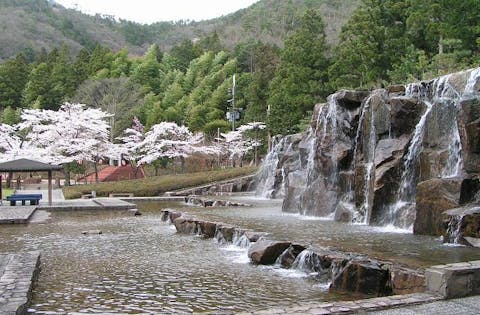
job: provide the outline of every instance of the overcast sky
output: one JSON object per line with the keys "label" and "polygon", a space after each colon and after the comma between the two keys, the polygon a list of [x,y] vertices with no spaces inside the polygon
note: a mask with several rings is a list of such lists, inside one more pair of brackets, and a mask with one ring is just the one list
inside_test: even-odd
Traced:
{"label": "overcast sky", "polygon": [[214,18],[231,13],[249,6],[259,0],[56,0],[56,2],[68,8],[75,8],[85,13],[94,15],[96,13],[113,15],[119,18],[148,24],[160,21],[174,21],[183,19],[196,20],[196,21]]}

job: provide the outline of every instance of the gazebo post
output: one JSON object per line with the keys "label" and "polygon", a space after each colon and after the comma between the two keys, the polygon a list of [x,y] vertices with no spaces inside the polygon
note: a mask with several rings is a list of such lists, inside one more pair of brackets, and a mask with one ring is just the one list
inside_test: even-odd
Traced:
{"label": "gazebo post", "polygon": [[52,172],[50,169],[48,172],[48,200],[49,206],[52,206]]}

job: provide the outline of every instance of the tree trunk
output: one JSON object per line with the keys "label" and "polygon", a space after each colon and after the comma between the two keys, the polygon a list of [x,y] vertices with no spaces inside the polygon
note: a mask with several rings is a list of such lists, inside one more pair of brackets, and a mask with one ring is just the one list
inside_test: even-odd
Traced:
{"label": "tree trunk", "polygon": [[94,166],[95,178],[95,182],[98,183],[99,183],[98,170],[98,157],[95,157],[94,162]]}
{"label": "tree trunk", "polygon": [[12,187],[11,180],[12,182],[13,172],[8,172],[8,178],[6,180],[6,188],[10,188]]}
{"label": "tree trunk", "polygon": [[71,175],[70,171],[65,170],[65,167],[64,170],[64,180],[65,178],[64,185],[66,186],[70,186],[71,184]]}
{"label": "tree trunk", "polygon": [[185,172],[185,159],[182,155],[180,158],[181,166],[181,173],[184,174]]}
{"label": "tree trunk", "polygon": [[438,47],[439,49],[438,54],[443,54],[444,50],[443,41],[443,35],[440,35],[439,41],[438,43]]}

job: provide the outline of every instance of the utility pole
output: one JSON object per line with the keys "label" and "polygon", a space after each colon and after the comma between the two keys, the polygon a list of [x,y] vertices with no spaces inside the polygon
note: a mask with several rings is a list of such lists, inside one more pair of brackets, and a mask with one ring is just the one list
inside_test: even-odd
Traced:
{"label": "utility pole", "polygon": [[231,106],[227,112],[226,116],[227,120],[231,121],[232,125],[232,131],[235,131],[235,121],[240,118],[239,117],[240,115],[235,106],[235,100],[236,84],[235,75],[233,75],[233,81],[232,88],[229,92],[229,94],[231,93],[232,98],[227,101],[231,104]]}
{"label": "utility pole", "polygon": [[235,91],[236,87],[235,74],[233,76],[232,93],[232,97],[231,101],[232,105],[232,115],[231,113],[232,119],[232,131],[235,131],[235,123],[236,117],[235,102]]}

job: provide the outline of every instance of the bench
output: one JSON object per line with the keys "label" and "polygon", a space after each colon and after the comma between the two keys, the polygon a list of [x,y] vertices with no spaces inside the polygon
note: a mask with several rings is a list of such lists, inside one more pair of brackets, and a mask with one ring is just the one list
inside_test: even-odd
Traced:
{"label": "bench", "polygon": [[42,194],[15,194],[6,197],[6,200],[9,201],[11,206],[15,206],[17,201],[21,201],[23,206],[27,200],[30,202],[30,205],[37,205],[39,204],[39,200],[42,199]]}

